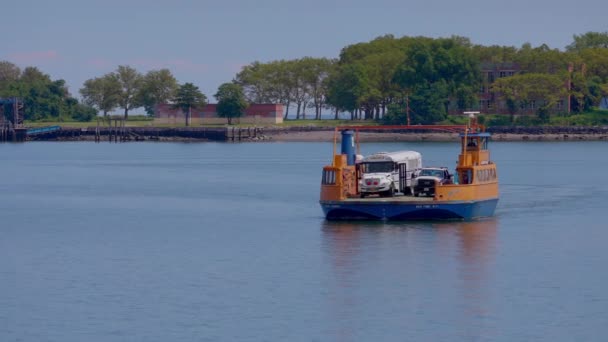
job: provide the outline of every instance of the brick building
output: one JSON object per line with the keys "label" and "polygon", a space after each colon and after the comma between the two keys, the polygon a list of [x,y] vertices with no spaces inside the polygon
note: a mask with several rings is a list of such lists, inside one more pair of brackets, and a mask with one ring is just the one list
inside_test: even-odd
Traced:
{"label": "brick building", "polygon": [[[271,124],[278,124],[283,122],[283,104],[250,104],[241,118],[236,118],[231,121],[234,123]],[[154,120],[154,124],[181,124],[185,123],[185,113],[180,109],[175,109],[169,104],[160,104],[155,107]],[[226,124],[228,119],[219,117],[218,118],[216,110],[217,104],[209,104],[202,108],[193,108],[191,115],[191,125],[212,124]]]}
{"label": "brick building", "polygon": [[[520,67],[515,63],[508,62],[504,63],[493,63],[485,62],[481,64],[482,74],[482,82],[477,96],[479,101],[470,109],[486,114],[510,114],[505,100],[501,99],[500,94],[492,91],[491,86],[497,80],[501,78],[513,76],[522,71]],[[544,99],[531,100],[526,104],[520,106],[515,114],[520,115],[535,115],[537,111],[544,103]],[[557,102],[552,111],[559,112],[567,110],[567,97]],[[450,101],[449,114],[458,114],[463,111],[457,108],[456,101]]]}
{"label": "brick building", "polygon": [[483,113],[490,113],[507,114],[509,113],[505,102],[499,98],[499,94],[491,91],[491,87],[496,79],[512,76],[519,72],[520,70],[519,66],[514,63],[482,63],[482,84],[481,84],[478,96],[479,98],[477,110]]}

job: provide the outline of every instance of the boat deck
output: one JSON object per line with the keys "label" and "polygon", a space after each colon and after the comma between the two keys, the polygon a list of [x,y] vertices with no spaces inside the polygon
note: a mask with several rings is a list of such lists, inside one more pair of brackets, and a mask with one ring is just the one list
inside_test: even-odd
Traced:
{"label": "boat deck", "polygon": [[362,198],[357,197],[349,198],[342,201],[349,202],[375,202],[379,203],[386,202],[400,202],[407,203],[412,202],[410,203],[429,202],[435,202],[433,197],[423,197],[425,196],[418,197],[407,195],[402,195],[398,194],[392,197],[379,197],[373,196]]}

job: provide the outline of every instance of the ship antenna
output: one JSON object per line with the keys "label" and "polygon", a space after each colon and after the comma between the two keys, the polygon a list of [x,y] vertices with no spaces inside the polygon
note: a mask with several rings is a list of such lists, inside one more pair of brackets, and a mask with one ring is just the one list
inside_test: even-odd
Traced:
{"label": "ship antenna", "polygon": [[469,121],[468,119],[467,130],[466,128],[467,131],[473,128],[474,125],[476,129],[477,127],[477,122],[476,115],[481,113],[478,111],[468,111],[463,113],[466,115],[468,115]]}
{"label": "ship antenna", "polygon": [[468,115],[469,119],[464,134],[464,139],[462,143],[463,159],[464,160],[466,164],[467,147],[468,139],[468,133],[471,128],[472,124],[472,122],[476,125],[475,115],[481,113],[477,111],[474,112],[472,111],[470,112],[464,112],[465,115]]}

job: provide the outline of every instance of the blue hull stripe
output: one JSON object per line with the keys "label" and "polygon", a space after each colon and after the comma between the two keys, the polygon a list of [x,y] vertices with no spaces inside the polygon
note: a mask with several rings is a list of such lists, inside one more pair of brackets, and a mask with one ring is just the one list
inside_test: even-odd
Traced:
{"label": "blue hull stripe", "polygon": [[478,218],[493,216],[498,202],[498,198],[486,200],[476,201],[434,202],[402,203],[378,202],[353,202],[327,201],[321,202],[322,208],[328,220],[355,220],[359,219],[374,220],[467,220]]}

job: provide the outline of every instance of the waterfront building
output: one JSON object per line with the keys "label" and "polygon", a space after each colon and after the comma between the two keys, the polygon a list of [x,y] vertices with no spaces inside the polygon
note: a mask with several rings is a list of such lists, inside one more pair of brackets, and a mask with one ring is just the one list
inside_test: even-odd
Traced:
{"label": "waterfront building", "polygon": [[[283,104],[250,104],[242,117],[233,119],[232,122],[235,124],[243,123],[254,124],[278,124],[283,122]],[[163,103],[156,106],[154,116],[154,124],[181,124],[185,122],[185,114],[180,108],[175,108],[170,104]],[[209,104],[202,108],[193,108],[191,114],[191,125],[212,124],[223,124],[227,123],[227,119],[218,116],[216,110],[217,104]]]}

